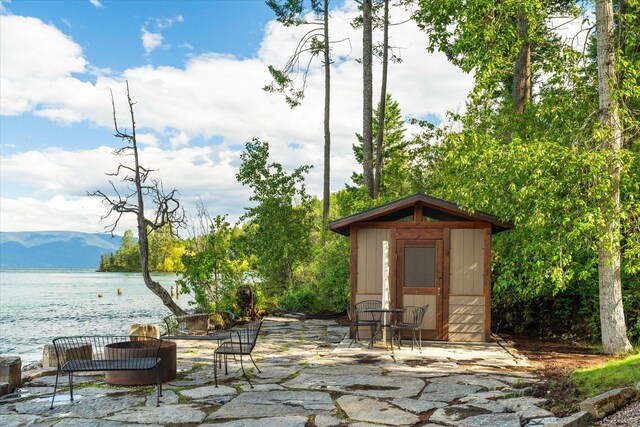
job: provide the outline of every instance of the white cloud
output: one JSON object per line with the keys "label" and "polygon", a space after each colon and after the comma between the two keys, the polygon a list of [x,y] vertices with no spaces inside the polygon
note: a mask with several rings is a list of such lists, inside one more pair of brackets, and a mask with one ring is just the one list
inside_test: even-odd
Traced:
{"label": "white cloud", "polygon": [[[2,88],[0,98],[2,114],[20,114],[30,112],[59,122],[72,123],[85,121],[105,128],[105,134],[113,131],[109,88],[114,91],[120,129],[130,128],[124,80],[128,80],[134,102],[139,141],[143,149],[143,164],[158,170],[156,176],[163,179],[167,188],[178,188],[187,207],[200,196],[213,214],[228,213],[232,219],[238,218],[247,204],[249,192],[236,182],[235,177],[239,164],[239,147],[254,136],[270,141],[272,158],[290,169],[303,164],[314,164],[307,183],[311,194],[322,195],[323,123],[323,71],[320,63],[315,60],[310,71],[306,96],[300,108],[289,109],[281,94],[266,93],[261,88],[270,81],[267,65],[282,66],[293,51],[304,29],[286,28],[274,22],[267,25],[260,49],[254,58],[239,59],[232,56],[211,52],[189,58],[182,67],[152,66],[129,68],[119,74],[109,73],[99,74],[94,82],[81,81],[73,74],[92,70],[79,45],[55,27],[36,19],[19,17],[7,27],[2,16]],[[393,45],[402,47],[403,64],[390,64],[388,88],[406,116],[420,117],[429,114],[443,117],[446,110],[464,108],[464,100],[472,85],[472,78],[449,64],[443,55],[426,53],[426,35],[410,23],[392,27],[390,36]],[[349,6],[332,12],[331,31],[333,39],[349,39],[333,47],[331,132],[332,140],[332,190],[340,189],[357,167],[351,149],[356,133],[361,131],[362,68],[353,59],[361,56],[361,36],[349,24],[356,10]],[[33,189],[31,197],[45,204],[57,195],[67,200],[79,200],[86,191],[106,184],[105,172],[112,171],[117,163],[109,154],[111,148],[79,151],[63,150],[31,151],[0,158],[4,186],[8,177],[20,180],[20,186]],[[19,226],[5,220],[4,213],[13,205],[1,203],[2,226],[17,230]],[[202,147],[189,145],[208,141],[213,137],[222,142]],[[163,41],[156,38],[148,47],[158,48]],[[379,62],[374,61],[374,76],[379,77]],[[380,84],[376,79],[375,94]],[[35,170],[33,164],[43,165]]]}
{"label": "white cloud", "polygon": [[99,9],[104,7],[100,0],[89,0],[91,4],[95,7]]}
{"label": "white cloud", "polygon": [[145,54],[149,54],[158,48],[162,46],[163,38],[162,34],[150,32],[143,28],[141,31],[141,38],[142,42],[145,52]]}

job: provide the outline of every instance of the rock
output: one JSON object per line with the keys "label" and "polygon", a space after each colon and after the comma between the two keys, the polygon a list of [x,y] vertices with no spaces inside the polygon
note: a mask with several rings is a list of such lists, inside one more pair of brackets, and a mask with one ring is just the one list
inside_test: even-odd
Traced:
{"label": "rock", "polygon": [[506,414],[491,414],[472,416],[463,420],[458,424],[462,427],[520,427],[521,424],[518,415],[511,413]]}
{"label": "rock", "polygon": [[241,394],[210,415],[208,419],[214,420],[228,418],[241,418],[274,417],[280,416],[284,413],[297,416],[306,416],[316,414],[320,412],[328,412],[335,410],[335,406],[329,394],[324,392],[294,391],[273,391],[271,392],[247,392]]}
{"label": "rock", "polygon": [[[63,366],[67,362],[71,354],[77,359],[84,360],[88,360],[92,359],[92,348],[90,344],[86,344],[73,347],[59,348],[60,354],[58,355],[60,358],[60,362]],[[46,344],[43,348],[43,357],[42,364],[43,368],[57,368],[58,362],[55,349],[53,344]]]}
{"label": "rock", "polygon": [[469,405],[463,404],[459,405],[452,405],[438,409],[433,413],[429,419],[429,421],[450,426],[455,426],[459,425],[461,421],[467,418],[479,415],[484,415],[490,412],[489,411]]}
{"label": "rock", "polygon": [[421,400],[405,398],[398,398],[391,401],[396,406],[414,413],[423,413],[435,408],[435,409],[440,408],[446,406],[446,403],[442,402]]}
{"label": "rock", "polygon": [[198,387],[191,389],[183,390],[178,393],[184,396],[193,399],[201,399],[205,398],[223,396],[232,395],[236,395],[238,392],[233,388],[226,386],[222,385],[218,387],[212,386]]}
{"label": "rock", "polygon": [[397,409],[385,402],[379,401],[366,397],[345,395],[339,398],[337,402],[349,418],[361,421],[400,426],[401,425],[412,425],[420,421],[419,417],[413,414]]}
{"label": "rock", "polygon": [[55,351],[53,344],[45,344],[43,348],[42,365],[45,368],[57,368],[57,359]]}
{"label": "rock", "polygon": [[601,419],[626,405],[635,395],[635,390],[631,387],[626,387],[612,390],[581,402],[579,406],[582,411],[588,412],[591,417],[595,419]]}
{"label": "rock", "polygon": [[431,383],[425,388],[419,400],[436,401],[449,402],[475,393],[485,388],[475,385],[463,385],[452,383],[440,382],[442,383]]}
{"label": "rock", "polygon": [[568,417],[558,419],[554,422],[551,422],[545,425],[545,427],[583,427],[591,425],[591,418],[588,412],[581,411]]}
{"label": "rock", "polygon": [[22,365],[20,357],[16,356],[6,356],[4,357],[0,357],[0,383],[7,383],[7,394],[13,392],[14,390],[22,385],[21,374],[21,367]]}
{"label": "rock", "polygon": [[129,336],[134,337],[150,337],[158,339],[160,338],[160,326],[156,324],[134,324],[130,326]]}
{"label": "rock", "polygon": [[9,383],[7,382],[0,382],[0,396],[4,396],[9,394],[10,393],[9,388]]}
{"label": "rock", "polygon": [[201,423],[206,418],[206,413],[193,406],[184,404],[170,405],[155,407],[140,407],[123,411],[106,418],[109,420],[120,421],[128,423],[154,423],[166,425],[171,424]]}
{"label": "rock", "polygon": [[22,371],[21,375],[23,384],[44,376],[48,376],[55,375],[57,370],[56,368],[40,368],[32,370],[26,371]]}
{"label": "rock", "polygon": [[320,414],[315,417],[315,423],[316,427],[339,427],[343,424],[341,420],[334,416],[327,414]]}
{"label": "rock", "polygon": [[[179,396],[172,390],[163,390],[162,396],[160,398],[160,405],[176,404],[179,403]],[[155,407],[157,398],[155,390],[147,395],[145,406],[151,407]]]}

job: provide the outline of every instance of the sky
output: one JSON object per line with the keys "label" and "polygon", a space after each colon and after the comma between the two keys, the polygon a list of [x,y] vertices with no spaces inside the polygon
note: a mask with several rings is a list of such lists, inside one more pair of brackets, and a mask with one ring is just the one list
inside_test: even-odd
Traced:
{"label": "sky", "polygon": [[[73,1],[13,1],[0,1],[0,231],[66,230],[100,232],[113,221],[101,219],[108,211],[98,198],[86,196],[88,191],[109,189],[107,173],[114,172],[121,159],[111,154],[123,144],[114,135],[110,92],[114,95],[119,127],[131,129],[127,108],[125,81],[129,82],[134,107],[142,165],[155,170],[153,177],[162,180],[165,189],[176,188],[188,216],[195,216],[195,204],[202,202],[211,215],[226,214],[231,222],[237,221],[249,204],[250,191],[235,180],[244,144],[255,137],[270,142],[271,160],[281,163],[288,172],[305,163],[314,166],[307,178],[307,190],[313,195],[322,197],[323,143],[323,70],[320,61],[312,61],[305,98],[300,106],[291,110],[280,93],[267,93],[262,88],[271,82],[267,66],[283,67],[306,28],[287,28],[277,23],[263,0],[134,1],[81,0]],[[397,47],[403,62],[389,65],[388,91],[399,103],[404,116],[442,123],[448,110],[461,111],[474,79],[449,63],[441,53],[427,53],[427,38],[411,21],[390,28],[390,44]],[[361,33],[350,26],[358,10],[354,0],[332,1],[330,10],[330,38],[343,41],[332,45],[331,190],[336,192],[349,182],[353,171],[360,170],[351,148],[362,125],[362,98]],[[404,22],[409,15],[402,9],[391,9],[391,22]],[[135,228],[135,217],[124,217],[115,232]],[[379,92],[380,63],[374,60],[374,95]],[[419,131],[408,124],[409,134]]]}

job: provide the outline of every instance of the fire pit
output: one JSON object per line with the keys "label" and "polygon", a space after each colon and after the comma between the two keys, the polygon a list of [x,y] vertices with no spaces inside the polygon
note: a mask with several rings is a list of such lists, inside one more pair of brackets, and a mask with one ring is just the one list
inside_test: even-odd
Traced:
{"label": "fire pit", "polygon": [[[113,385],[152,385],[156,384],[156,370],[149,370],[147,371],[105,371],[105,383]],[[177,372],[176,343],[171,341],[163,341],[160,348],[159,356],[162,360],[161,369],[162,382],[170,381],[176,378]],[[119,358],[148,357],[153,357],[156,355],[146,355],[135,349],[136,345],[136,341],[127,341],[118,343],[108,344],[105,350],[108,358],[110,353],[117,354]]]}

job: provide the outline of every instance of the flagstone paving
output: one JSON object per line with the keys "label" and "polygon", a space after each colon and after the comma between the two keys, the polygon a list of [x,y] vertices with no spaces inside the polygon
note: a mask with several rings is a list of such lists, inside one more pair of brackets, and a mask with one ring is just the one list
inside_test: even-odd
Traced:
{"label": "flagstone paving", "polygon": [[351,344],[346,335],[349,329],[331,320],[306,320],[270,317],[263,323],[263,330],[253,354],[261,371],[248,369],[254,389],[243,378],[238,364],[231,360],[228,376],[219,371],[220,387],[214,385],[213,351],[215,342],[178,341],[178,379],[164,384],[160,407],[156,407],[155,387],[113,387],[104,384],[102,376],[78,375],[74,390],[75,402],[70,402],[65,378],[61,378],[62,390],[57,394],[54,409],[49,408],[55,377],[43,376],[25,383],[19,392],[0,399],[0,426],[54,426],[58,427],[93,426],[101,427],[178,425],[183,426],[273,427],[402,426],[455,426],[484,427],[542,425],[555,419],[551,413],[541,408],[545,400],[526,396],[529,387],[541,380],[526,370],[527,361],[512,350],[507,351],[496,343],[424,343],[422,351],[405,346],[392,352],[383,348],[367,349],[367,341]]}

